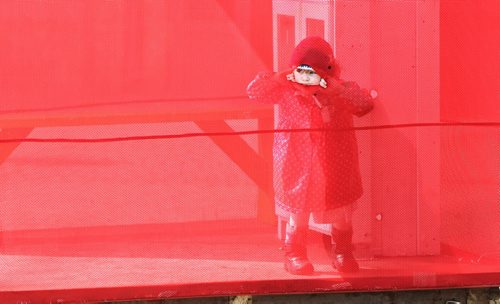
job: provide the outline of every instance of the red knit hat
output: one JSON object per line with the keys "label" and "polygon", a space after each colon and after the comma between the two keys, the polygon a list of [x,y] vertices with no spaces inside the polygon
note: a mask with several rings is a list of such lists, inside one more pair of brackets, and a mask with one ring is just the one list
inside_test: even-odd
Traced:
{"label": "red knit hat", "polygon": [[320,37],[312,36],[313,37],[308,37],[303,40],[297,45],[292,54],[290,62],[291,67],[294,68],[304,64],[312,67],[318,75],[325,79],[326,76],[339,77],[339,68],[334,58],[332,48],[329,43]]}

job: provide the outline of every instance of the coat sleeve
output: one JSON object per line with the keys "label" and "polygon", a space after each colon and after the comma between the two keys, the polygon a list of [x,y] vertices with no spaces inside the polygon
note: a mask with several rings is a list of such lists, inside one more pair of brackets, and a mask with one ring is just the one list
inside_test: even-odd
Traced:
{"label": "coat sleeve", "polygon": [[339,94],[337,99],[338,103],[334,106],[340,107],[357,116],[360,117],[366,114],[372,110],[374,105],[373,100],[369,93],[367,89],[361,89],[357,83],[353,82],[344,82],[341,84],[345,87],[343,89]]}
{"label": "coat sleeve", "polygon": [[250,99],[259,102],[271,104],[273,103],[277,104],[283,101],[286,90],[286,86],[280,78],[284,75],[280,74],[276,74],[269,72],[260,72],[256,77],[247,87],[247,93]]}

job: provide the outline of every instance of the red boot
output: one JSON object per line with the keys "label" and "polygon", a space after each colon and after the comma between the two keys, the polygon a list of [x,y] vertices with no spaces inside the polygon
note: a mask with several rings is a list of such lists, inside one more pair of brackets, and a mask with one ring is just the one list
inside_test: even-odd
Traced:
{"label": "red boot", "polygon": [[307,238],[307,228],[300,228],[298,229],[287,224],[284,244],[285,258],[285,268],[289,273],[299,275],[311,275],[314,271],[314,267],[310,262],[307,257],[307,250],[306,246]]}
{"label": "red boot", "polygon": [[359,266],[353,255],[352,235],[353,233],[352,229],[348,230],[338,230],[332,227],[333,260],[332,267],[341,273],[351,273],[359,271]]}

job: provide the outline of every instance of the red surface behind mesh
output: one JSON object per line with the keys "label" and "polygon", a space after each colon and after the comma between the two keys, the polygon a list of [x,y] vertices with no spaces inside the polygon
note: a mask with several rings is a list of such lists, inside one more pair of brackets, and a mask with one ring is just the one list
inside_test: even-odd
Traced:
{"label": "red surface behind mesh", "polygon": [[[498,105],[500,65],[497,58],[499,19],[498,1],[371,1],[227,1],[223,0],[149,1],[6,1],[0,4],[0,303],[38,303],[205,296],[216,295],[444,288],[500,285],[500,111]],[[246,87],[260,71],[285,71],[294,46],[308,35],[322,35],[332,46],[342,69],[341,78],[378,92],[373,111],[362,117],[354,117],[354,126],[334,130],[355,134],[358,150],[348,150],[358,159],[363,195],[356,201],[353,218],[354,248],[361,270],[353,274],[340,274],[331,267],[328,226],[310,221],[309,256],[317,271],[311,276],[292,275],[284,270],[282,241],[286,216],[274,203],[281,198],[275,186],[276,160],[272,139],[285,134],[315,137],[327,131],[316,125],[286,128],[279,127],[280,107],[248,99]]]}

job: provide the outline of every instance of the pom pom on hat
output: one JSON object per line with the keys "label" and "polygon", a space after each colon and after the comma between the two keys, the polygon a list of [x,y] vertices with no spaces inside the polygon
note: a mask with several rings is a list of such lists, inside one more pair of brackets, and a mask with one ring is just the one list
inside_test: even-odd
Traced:
{"label": "pom pom on hat", "polygon": [[290,64],[293,69],[301,65],[307,65],[313,68],[317,74],[324,78],[328,76],[339,78],[339,68],[333,56],[332,48],[329,43],[320,37],[313,36],[306,38],[299,43],[294,50],[291,57]]}

